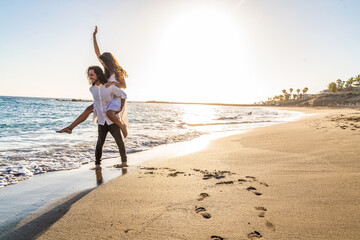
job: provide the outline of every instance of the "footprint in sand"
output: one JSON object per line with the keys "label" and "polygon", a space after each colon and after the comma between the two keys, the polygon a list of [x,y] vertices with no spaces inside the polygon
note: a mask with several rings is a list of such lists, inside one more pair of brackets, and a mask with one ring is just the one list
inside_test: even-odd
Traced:
{"label": "footprint in sand", "polygon": [[185,172],[176,171],[176,172],[168,174],[168,177],[175,177],[179,174],[185,174]]}
{"label": "footprint in sand", "polygon": [[248,191],[252,191],[254,194],[258,196],[262,195],[263,194],[257,191],[253,191],[256,190],[258,190],[254,187],[251,186],[247,188]]}
{"label": "footprint in sand", "polygon": [[222,181],[217,183],[216,184],[216,185],[225,184],[232,184],[235,182],[233,181]]}
{"label": "footprint in sand", "polygon": [[240,183],[247,182],[247,180],[243,179],[238,179],[239,184]]}
{"label": "footprint in sand", "polygon": [[260,184],[265,186],[266,187],[270,186],[266,183],[264,182],[259,182]]}
{"label": "footprint in sand", "polygon": [[267,208],[260,206],[258,206],[254,208],[257,210],[260,211],[267,211]]}
{"label": "footprint in sand", "polygon": [[252,239],[255,238],[262,238],[262,235],[257,231],[253,231],[255,232],[252,232],[248,234],[248,238]]}
{"label": "footprint in sand", "polygon": [[158,168],[152,167],[139,167],[140,169],[145,170],[158,170]]}
{"label": "footprint in sand", "polygon": [[247,176],[244,178],[252,179],[250,180],[257,181],[256,177],[251,176]]}
{"label": "footprint in sand", "polygon": [[212,171],[196,169],[191,169],[202,174],[203,176],[203,180],[207,180],[212,178],[219,179],[226,178],[225,174],[226,175],[231,175],[236,174],[229,171],[222,171],[218,170]]}
{"label": "footprint in sand", "polygon": [[[261,206],[258,206],[254,208],[257,209],[255,210],[261,211],[258,215],[258,216],[263,218],[264,216],[265,218],[265,213],[267,210],[266,208]],[[266,220],[266,223],[265,223],[267,227],[274,231],[275,231],[275,227],[270,221]]]}
{"label": "footprint in sand", "polygon": [[260,212],[258,215],[258,217],[264,218],[265,216],[265,212]]}
{"label": "footprint in sand", "polygon": [[131,231],[134,231],[136,229],[127,229],[123,231],[126,233],[127,233]]}
{"label": "footprint in sand", "polygon": [[256,211],[257,210],[262,212],[259,212],[258,216],[262,218],[266,217],[265,216],[265,212],[268,210],[264,207],[255,207]]}
{"label": "footprint in sand", "polygon": [[267,220],[266,221],[266,226],[272,230],[275,231],[275,227],[272,223]]}
{"label": "footprint in sand", "polygon": [[212,178],[218,179],[225,178],[225,176],[216,174],[210,174],[212,173],[208,174],[204,174],[203,176],[203,180],[206,180]]}
{"label": "footprint in sand", "polygon": [[201,197],[196,200],[201,201],[210,196],[208,195],[210,194],[205,193],[201,193],[200,196]]}
{"label": "footprint in sand", "polygon": [[211,215],[208,213],[207,213],[205,208],[203,207],[195,207],[195,211],[196,213],[200,213],[205,219],[207,219],[211,218]]}
{"label": "footprint in sand", "polygon": [[219,236],[214,235],[210,237],[212,238],[210,239],[219,240],[224,240],[224,238]]}

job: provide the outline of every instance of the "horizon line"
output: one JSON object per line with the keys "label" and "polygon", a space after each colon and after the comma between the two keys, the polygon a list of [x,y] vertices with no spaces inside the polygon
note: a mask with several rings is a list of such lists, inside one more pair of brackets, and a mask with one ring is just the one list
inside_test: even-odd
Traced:
{"label": "horizon line", "polygon": [[[229,103],[217,103],[197,102],[184,102],[168,101],[148,100],[134,100],[132,101],[128,101],[129,103],[131,102],[150,103],[171,104],[183,104],[202,105],[211,105],[230,106],[256,106],[259,104],[253,104]],[[49,97],[42,97],[24,96],[20,96],[4,95],[0,95],[0,97],[14,97],[33,98],[39,98],[52,99],[57,100],[57,99],[61,100],[74,101],[85,101],[90,102],[94,101],[92,99],[72,98]]]}

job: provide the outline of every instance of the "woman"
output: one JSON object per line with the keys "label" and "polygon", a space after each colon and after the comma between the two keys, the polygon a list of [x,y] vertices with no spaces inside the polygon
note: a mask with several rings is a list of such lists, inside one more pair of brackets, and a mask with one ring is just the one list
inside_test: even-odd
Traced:
{"label": "woman", "polygon": [[[106,87],[110,87],[111,85],[115,85],[121,89],[126,89],[126,84],[125,80],[128,76],[126,72],[118,63],[111,53],[107,52],[101,54],[98,46],[96,38],[97,30],[97,26],[95,26],[95,30],[93,34],[93,40],[94,48],[96,55],[100,62],[104,67],[104,74],[107,81]],[[107,110],[106,114],[109,119],[114,123],[119,126],[123,135],[125,139],[128,134],[128,128],[129,126],[127,114],[127,106],[126,101],[120,99],[124,99],[122,98],[115,96],[113,100],[110,104]],[[73,129],[79,124],[87,119],[93,111],[93,105],[91,105],[85,109],[85,110],[72,124],[65,128],[56,132],[61,133],[65,132],[71,134]],[[92,120],[96,123],[96,118]]]}

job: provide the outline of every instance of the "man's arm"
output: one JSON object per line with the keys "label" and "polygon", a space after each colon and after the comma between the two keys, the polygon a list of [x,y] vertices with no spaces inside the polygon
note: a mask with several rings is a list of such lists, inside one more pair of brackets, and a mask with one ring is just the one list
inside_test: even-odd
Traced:
{"label": "man's arm", "polygon": [[61,133],[65,132],[69,134],[71,134],[73,129],[74,128],[78,125],[86,120],[93,111],[93,104],[89,106],[88,106],[82,114],[80,114],[78,118],[71,124],[67,127],[58,131],[55,132],[60,133]]}
{"label": "man's arm", "polygon": [[113,85],[121,89],[124,89],[125,89],[126,88],[126,84],[125,87],[125,88],[124,87],[124,85],[118,82],[107,82],[105,85],[106,88],[111,87],[109,86]]}

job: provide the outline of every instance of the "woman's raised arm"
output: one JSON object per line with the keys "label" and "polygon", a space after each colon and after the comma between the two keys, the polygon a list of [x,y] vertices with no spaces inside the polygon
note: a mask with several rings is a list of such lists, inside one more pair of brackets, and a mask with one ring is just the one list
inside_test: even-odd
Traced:
{"label": "woman's raised arm", "polygon": [[101,63],[103,66],[104,64],[101,60],[100,58],[101,54],[98,46],[96,38],[97,30],[97,26],[95,26],[95,29],[93,35],[93,42],[95,53],[98,59]]}

